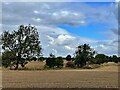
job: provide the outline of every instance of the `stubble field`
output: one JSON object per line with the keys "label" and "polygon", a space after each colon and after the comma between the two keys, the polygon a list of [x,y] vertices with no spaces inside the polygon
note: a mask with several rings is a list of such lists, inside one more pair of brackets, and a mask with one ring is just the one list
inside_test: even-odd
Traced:
{"label": "stubble field", "polygon": [[[25,70],[20,70],[16,71],[12,70],[2,70],[2,87],[5,88],[117,88],[118,86],[118,66],[116,65],[105,65],[105,66],[95,69],[71,69],[53,70]],[[34,66],[33,64],[32,66]]]}

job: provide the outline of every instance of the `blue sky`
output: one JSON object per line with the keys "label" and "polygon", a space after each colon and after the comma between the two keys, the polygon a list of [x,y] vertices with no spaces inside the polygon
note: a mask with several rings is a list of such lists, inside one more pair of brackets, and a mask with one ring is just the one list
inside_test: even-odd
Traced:
{"label": "blue sky", "polygon": [[114,32],[118,32],[117,27],[118,27],[117,14],[117,4],[112,2],[96,2],[98,3],[92,2],[88,2],[90,3],[84,2],[56,2],[58,3],[52,2],[31,2],[33,3],[27,2],[16,2],[18,3],[12,2],[3,2],[2,5],[2,23],[3,31],[6,30],[17,30],[18,26],[22,24],[27,25],[29,24],[34,25],[38,28],[38,30],[43,50],[43,55],[47,57],[50,53],[54,53],[57,56],[65,56],[69,54],[73,55],[75,51],[77,46],[86,43],[90,44],[92,48],[93,48],[99,53],[103,53],[109,55],[117,54],[118,53],[117,49],[118,45],[118,35]]}
{"label": "blue sky", "polygon": [[74,27],[70,26],[60,25],[58,27],[65,29],[69,32],[79,36],[90,38],[95,39],[104,40],[108,37],[104,35],[100,32],[102,32],[106,30],[107,32],[107,26],[106,28],[105,24],[89,24],[87,25],[80,26]]}

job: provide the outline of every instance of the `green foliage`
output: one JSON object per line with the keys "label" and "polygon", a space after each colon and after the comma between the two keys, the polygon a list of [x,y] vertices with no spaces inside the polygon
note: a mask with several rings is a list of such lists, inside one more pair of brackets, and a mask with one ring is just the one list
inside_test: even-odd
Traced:
{"label": "green foliage", "polygon": [[91,58],[90,60],[90,64],[97,64],[97,60],[95,58]]}
{"label": "green foliage", "polygon": [[95,51],[88,45],[90,44],[82,44],[84,45],[80,45],[77,47],[77,51],[75,53],[75,65],[77,65],[77,67],[82,67],[86,65],[86,62],[89,62],[90,59],[93,58],[93,57],[95,53]]}
{"label": "green foliage", "polygon": [[71,61],[71,55],[67,55],[66,58],[67,61]]}
{"label": "green foliage", "polygon": [[41,57],[37,60],[40,61],[44,61],[46,59],[43,57]]}
{"label": "green foliage", "polygon": [[95,57],[96,63],[94,64],[102,64],[106,62],[107,62],[107,58],[106,55],[102,54],[97,54]]}
{"label": "green foliage", "polygon": [[49,56],[46,60],[46,65],[50,67],[48,68],[54,68],[56,65],[56,61],[55,54],[54,56],[51,52],[50,57]]}
{"label": "green foliage", "polygon": [[96,58],[100,58],[102,59],[106,58],[106,55],[102,54],[98,54],[94,57]]}
{"label": "green foliage", "polygon": [[[1,37],[2,44],[2,48],[5,50],[9,50],[10,52],[14,52],[17,59],[14,61],[16,61],[16,65],[15,69],[19,69],[18,68],[19,63],[23,68],[25,66],[26,62],[30,60],[30,58],[38,56],[36,57],[39,57],[41,53],[41,48],[40,44],[39,37],[37,30],[34,26],[28,25],[29,26],[20,25],[20,27],[18,28],[19,29],[10,33],[9,31],[4,31],[2,34],[2,39]],[[8,58],[11,58],[9,56],[8,56]],[[6,59],[8,60],[10,59],[8,59]]]}
{"label": "green foliage", "polygon": [[33,61],[32,60],[36,61],[38,59],[35,57],[33,57],[29,60]]}
{"label": "green foliage", "polygon": [[119,61],[119,58],[115,55],[112,56],[112,61],[116,63],[120,62]]}
{"label": "green foliage", "polygon": [[0,55],[0,67],[2,67],[2,55]]}
{"label": "green foliage", "polygon": [[62,68],[63,66],[63,62],[64,62],[62,57],[59,57],[55,58],[55,54],[54,56],[51,52],[50,56],[46,59],[46,65],[50,67],[48,68],[53,68],[57,67],[58,68]]}
{"label": "green foliage", "polygon": [[63,67],[63,62],[64,62],[62,57],[57,57],[56,62],[56,66],[59,68]]}
{"label": "green foliage", "polygon": [[17,53],[11,51],[5,50],[2,54],[2,66],[7,68],[8,67],[12,67],[10,66],[15,65],[16,61],[16,59],[17,59],[15,54]]}

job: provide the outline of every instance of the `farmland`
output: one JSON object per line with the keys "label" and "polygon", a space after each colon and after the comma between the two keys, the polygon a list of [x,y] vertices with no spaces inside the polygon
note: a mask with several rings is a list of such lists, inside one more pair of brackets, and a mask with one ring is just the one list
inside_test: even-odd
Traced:
{"label": "farmland", "polygon": [[[91,69],[69,69],[51,70],[19,70],[13,71],[15,70],[9,70],[3,69],[2,73],[3,77],[2,78],[3,83],[3,88],[117,88],[118,86],[118,66],[115,64],[111,63],[100,67],[101,68]],[[41,68],[36,66],[38,65],[39,66],[39,64],[43,65],[43,63],[33,62],[35,63],[31,62],[33,63],[27,65],[26,67],[35,68]]]}

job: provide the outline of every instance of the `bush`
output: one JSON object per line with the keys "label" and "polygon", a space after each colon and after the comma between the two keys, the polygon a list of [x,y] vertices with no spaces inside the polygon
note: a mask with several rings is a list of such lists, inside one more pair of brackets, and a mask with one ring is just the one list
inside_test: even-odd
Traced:
{"label": "bush", "polygon": [[41,57],[37,60],[40,61],[44,61],[46,59],[43,57]]}
{"label": "bush", "polygon": [[63,57],[57,57],[56,62],[56,66],[59,68],[63,67],[63,62],[64,62],[62,58]]}
{"label": "bush", "polygon": [[56,58],[52,58],[50,57],[46,59],[46,65],[50,67],[48,68],[54,68],[56,65]]}
{"label": "bush", "polygon": [[71,61],[71,55],[67,55],[66,58],[67,61]]}
{"label": "bush", "polygon": [[32,62],[32,60],[36,61],[38,59],[36,57],[32,57],[31,60]]}
{"label": "bush", "polygon": [[74,62],[70,61],[69,60],[66,64],[66,68],[67,67],[75,68],[75,66]]}
{"label": "bush", "polygon": [[48,65],[44,65],[44,69],[49,69],[49,66]]}
{"label": "bush", "polygon": [[106,62],[108,62],[108,57],[107,59],[106,55],[102,54],[97,54],[95,57],[96,63],[94,64],[102,64]]}

